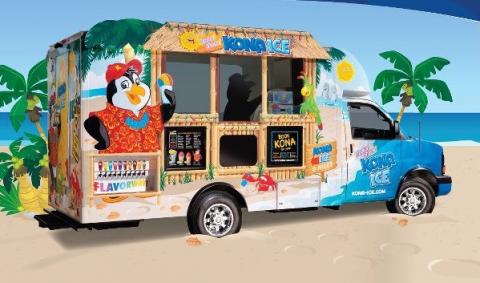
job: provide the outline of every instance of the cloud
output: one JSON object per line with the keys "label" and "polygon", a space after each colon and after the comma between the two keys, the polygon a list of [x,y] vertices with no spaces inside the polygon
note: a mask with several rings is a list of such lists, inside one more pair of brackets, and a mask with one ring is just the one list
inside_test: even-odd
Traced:
{"label": "cloud", "polygon": [[98,75],[94,72],[89,70],[83,84],[85,90],[86,89],[92,89],[105,88],[107,85],[107,83],[105,78],[102,73],[102,75]]}

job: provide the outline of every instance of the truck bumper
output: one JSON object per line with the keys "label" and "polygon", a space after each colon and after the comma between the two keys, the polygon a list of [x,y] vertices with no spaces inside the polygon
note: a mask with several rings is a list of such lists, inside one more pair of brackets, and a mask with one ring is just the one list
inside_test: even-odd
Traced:
{"label": "truck bumper", "polygon": [[445,176],[436,176],[436,178],[438,186],[438,191],[437,196],[441,196],[450,193],[452,186],[452,178],[449,176],[443,175]]}

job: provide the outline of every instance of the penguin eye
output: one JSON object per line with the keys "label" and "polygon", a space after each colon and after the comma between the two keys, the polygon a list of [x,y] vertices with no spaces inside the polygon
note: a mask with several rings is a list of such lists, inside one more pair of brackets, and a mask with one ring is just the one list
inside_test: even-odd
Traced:
{"label": "penguin eye", "polygon": [[129,81],[127,80],[125,80],[121,82],[121,85],[122,89],[127,89],[130,85]]}

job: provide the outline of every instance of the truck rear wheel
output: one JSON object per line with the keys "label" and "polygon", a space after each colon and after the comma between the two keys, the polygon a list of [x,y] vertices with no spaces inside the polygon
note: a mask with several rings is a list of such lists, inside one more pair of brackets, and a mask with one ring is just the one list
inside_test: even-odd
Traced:
{"label": "truck rear wheel", "polygon": [[395,199],[386,203],[388,211],[392,213],[399,213],[414,216],[426,213],[430,213],[433,211],[435,204],[435,196],[432,188],[429,183],[422,179],[417,177],[404,181],[400,188]]}
{"label": "truck rear wheel", "polygon": [[187,218],[189,230],[193,234],[203,234],[215,237],[222,237],[231,234],[237,233],[240,231],[242,220],[241,215],[241,211],[238,204],[234,198],[227,193],[221,192],[211,192],[201,196],[193,205]]}

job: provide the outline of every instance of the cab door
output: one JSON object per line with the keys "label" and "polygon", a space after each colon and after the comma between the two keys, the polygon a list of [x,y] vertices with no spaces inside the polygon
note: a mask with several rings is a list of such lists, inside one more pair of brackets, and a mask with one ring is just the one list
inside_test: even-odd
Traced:
{"label": "cab door", "polygon": [[397,136],[394,129],[394,123],[392,119],[375,105],[365,102],[349,102],[348,104],[350,127],[346,127],[346,136],[350,136],[349,147],[349,152],[347,158],[347,179],[344,202],[359,202],[383,200],[389,199],[394,197],[400,180],[401,166],[401,141]]}

